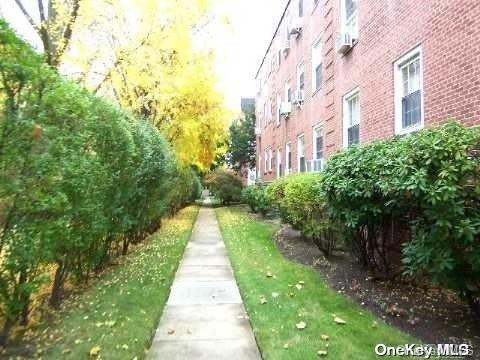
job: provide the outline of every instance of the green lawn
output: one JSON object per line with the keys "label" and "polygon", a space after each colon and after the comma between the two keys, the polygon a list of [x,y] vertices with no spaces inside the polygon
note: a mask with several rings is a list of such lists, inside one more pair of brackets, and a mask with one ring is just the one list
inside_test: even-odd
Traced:
{"label": "green lawn", "polygon": [[[318,351],[326,351],[328,359],[370,360],[375,358],[374,347],[379,343],[394,345],[418,342],[413,338],[386,324],[351,301],[331,290],[317,272],[307,267],[288,261],[278,251],[272,241],[272,237],[278,228],[271,224],[256,220],[239,208],[218,208],[217,215],[239,286],[261,351],[264,359],[296,359],[300,360],[320,358]],[[334,321],[336,317],[347,322],[342,325]],[[305,325],[305,329],[298,329],[297,326]]]}
{"label": "green lawn", "polygon": [[171,284],[198,212],[198,207],[194,206],[185,209],[172,219],[164,220],[162,228],[148,239],[143,246],[125,257],[121,264],[113,268],[91,285],[87,291],[77,296],[66,304],[63,311],[55,315],[55,321],[48,328],[42,327],[34,334],[35,343],[40,351],[38,355],[45,359],[88,359],[90,351],[98,352],[98,358],[107,359],[143,359],[149,347],[168,295]]}

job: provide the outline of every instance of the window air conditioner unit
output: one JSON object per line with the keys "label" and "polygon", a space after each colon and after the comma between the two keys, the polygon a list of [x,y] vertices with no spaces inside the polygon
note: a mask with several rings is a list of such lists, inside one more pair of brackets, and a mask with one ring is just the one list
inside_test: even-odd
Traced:
{"label": "window air conditioner unit", "polygon": [[289,35],[297,37],[301,34],[303,27],[303,19],[301,18],[297,18],[294,22],[290,30]]}
{"label": "window air conditioner unit", "polygon": [[296,92],[295,90],[294,100],[294,104],[298,106],[299,106],[303,105],[304,101],[304,90],[297,90]]}
{"label": "window air conditioner unit", "polygon": [[292,103],[290,102],[282,102],[281,104],[280,111],[281,115],[283,115],[288,116],[292,111]]}
{"label": "window air conditioner unit", "polygon": [[353,39],[350,33],[348,32],[343,32],[338,35],[336,43],[337,52],[341,54],[345,54],[346,53],[352,48],[353,44]]}

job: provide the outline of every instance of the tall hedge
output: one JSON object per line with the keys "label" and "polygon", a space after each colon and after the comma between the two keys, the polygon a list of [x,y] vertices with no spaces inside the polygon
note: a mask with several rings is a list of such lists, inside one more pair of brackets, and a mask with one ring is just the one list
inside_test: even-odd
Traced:
{"label": "tall hedge", "polygon": [[429,275],[433,280],[457,290],[470,301],[473,308],[479,311],[480,281],[480,157],[480,128],[466,128],[453,121],[441,127],[423,130],[413,134],[350,149],[333,156],[328,163],[322,186],[326,195],[331,216],[345,224],[350,231],[352,243],[367,266],[389,272],[396,266],[414,275]]}
{"label": "tall hedge", "polygon": [[[146,121],[137,119],[58,75],[55,71],[44,64],[43,59],[13,33],[4,22],[0,23],[0,317],[3,321],[3,331],[0,339],[4,343],[14,323],[27,323],[31,296],[46,282],[53,281],[50,305],[58,306],[66,278],[85,279],[89,274],[105,265],[110,257],[126,252],[130,243],[139,241],[158,226],[160,217],[172,208],[176,209],[191,199],[195,188],[198,193],[198,182],[189,171],[177,169],[175,156],[158,130]],[[46,270],[53,264],[56,270],[52,280]]]}

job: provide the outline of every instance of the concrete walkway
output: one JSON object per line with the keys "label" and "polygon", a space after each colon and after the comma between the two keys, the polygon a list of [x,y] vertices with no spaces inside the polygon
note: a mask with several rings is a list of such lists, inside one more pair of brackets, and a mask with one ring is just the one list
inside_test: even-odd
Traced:
{"label": "concrete walkway", "polygon": [[261,359],[238,289],[219,229],[214,210],[210,208],[201,208],[193,233],[175,278],[167,304],[149,354],[149,359],[186,360],[214,360],[218,359],[241,360],[257,360]]}

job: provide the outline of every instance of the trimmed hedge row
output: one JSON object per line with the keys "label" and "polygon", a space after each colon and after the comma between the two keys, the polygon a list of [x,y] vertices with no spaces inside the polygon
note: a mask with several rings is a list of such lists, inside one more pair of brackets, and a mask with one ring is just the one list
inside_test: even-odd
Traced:
{"label": "trimmed hedge row", "polygon": [[199,181],[192,172],[177,169],[175,157],[159,131],[145,120],[138,120],[58,75],[55,71],[44,64],[43,59],[13,33],[4,22],[0,22],[0,277],[0,316],[4,321],[0,342],[5,342],[12,327],[17,323],[27,324],[31,298],[41,285],[52,280],[47,270],[54,266],[53,284],[50,302],[52,306],[59,306],[63,286],[67,278],[79,280],[88,278],[90,273],[103,267],[112,256],[127,252],[129,245],[140,241],[159,226],[159,220],[167,211],[179,208],[194,198],[199,190]]}
{"label": "trimmed hedge row", "polygon": [[332,221],[326,212],[326,207],[325,196],[321,188],[322,181],[322,177],[317,174],[296,174],[280,178],[267,186],[263,185],[257,185],[250,187],[245,190],[245,197],[253,212],[267,213],[267,208],[272,208],[280,214],[282,220],[290,224],[296,229],[300,230],[304,237],[313,241],[326,255],[330,255],[335,249],[342,238],[341,227],[338,223]]}
{"label": "trimmed hedge row", "polygon": [[[351,148],[332,156],[325,171],[321,175],[309,174],[288,176],[276,180],[267,187],[259,186],[248,193],[265,192],[272,207],[278,211],[283,220],[300,230],[306,236],[314,238],[328,254],[339,240],[346,242],[364,266],[377,273],[390,277],[403,273],[418,276],[428,275],[432,280],[456,290],[469,301],[473,309],[479,313],[480,273],[480,128],[468,128],[451,121],[440,128],[427,129],[405,136]],[[252,210],[256,211],[258,205],[254,200],[263,198],[259,194],[250,198]]]}

